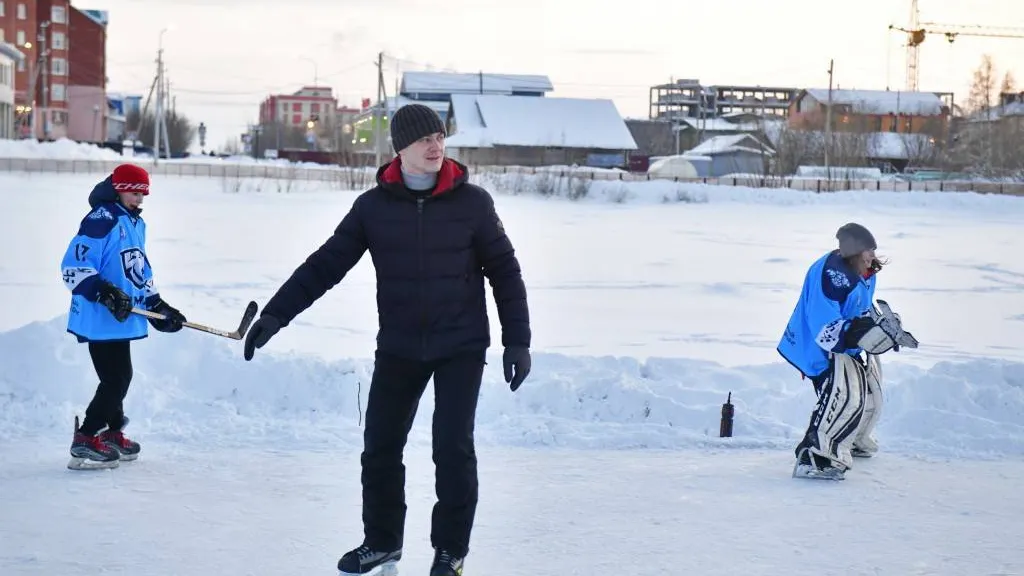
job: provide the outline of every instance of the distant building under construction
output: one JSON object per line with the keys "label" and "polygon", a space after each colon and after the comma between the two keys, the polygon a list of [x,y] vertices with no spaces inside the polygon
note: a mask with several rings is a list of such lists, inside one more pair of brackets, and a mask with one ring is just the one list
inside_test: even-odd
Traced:
{"label": "distant building under construction", "polygon": [[743,113],[787,118],[790,104],[800,89],[790,87],[722,85],[718,86],[702,86],[698,80],[684,79],[669,83],[650,87],[650,120],[680,120],[687,118],[715,118],[732,114]]}

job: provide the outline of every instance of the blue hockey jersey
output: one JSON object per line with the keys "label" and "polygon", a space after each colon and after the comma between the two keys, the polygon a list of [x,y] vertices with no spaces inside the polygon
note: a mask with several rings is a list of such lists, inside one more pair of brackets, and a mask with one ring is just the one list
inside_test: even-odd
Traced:
{"label": "blue hockey jersey", "polygon": [[157,292],[153,284],[153,272],[145,252],[146,226],[138,211],[131,212],[117,201],[117,196],[109,177],[95,187],[89,198],[91,210],[81,222],[77,233],[69,244],[61,263],[63,281],[72,294],[67,331],[77,336],[80,342],[95,341],[130,340],[148,336],[148,321],[145,317],[133,314],[124,322],[119,322],[107,308],[98,302],[100,279],[106,280],[126,293],[136,307],[146,308],[149,302],[156,301]]}
{"label": "blue hockey jersey", "polygon": [[804,375],[810,378],[822,374],[829,367],[829,353],[860,354],[860,349],[844,349],[843,338],[851,320],[868,312],[873,305],[876,281],[876,276],[862,277],[849,267],[837,251],[832,251],[813,263],[806,274],[799,298],[777,348],[778,352]]}

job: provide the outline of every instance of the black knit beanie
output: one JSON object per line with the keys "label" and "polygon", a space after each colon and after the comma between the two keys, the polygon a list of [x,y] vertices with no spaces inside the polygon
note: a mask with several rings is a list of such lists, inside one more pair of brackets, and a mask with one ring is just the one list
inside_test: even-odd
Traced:
{"label": "black knit beanie", "polygon": [[859,254],[867,250],[873,250],[877,249],[876,241],[868,229],[861,225],[856,223],[847,223],[839,228],[836,234],[839,245],[840,255],[845,258]]}
{"label": "black knit beanie", "polygon": [[402,150],[420,138],[439,132],[446,134],[446,129],[437,112],[427,106],[420,104],[408,104],[399,108],[393,115],[390,122],[390,130],[393,147],[396,153]]}

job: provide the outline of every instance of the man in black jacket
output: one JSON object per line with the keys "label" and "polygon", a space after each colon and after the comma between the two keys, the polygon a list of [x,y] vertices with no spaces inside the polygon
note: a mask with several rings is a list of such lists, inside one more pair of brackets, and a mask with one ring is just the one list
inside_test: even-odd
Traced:
{"label": "man in black jacket", "polygon": [[520,267],[489,193],[468,182],[467,167],[444,156],[445,127],[436,112],[424,105],[412,104],[400,108],[391,119],[392,144],[399,156],[377,170],[377,185],[358,197],[331,237],[299,266],[263,309],[260,319],[251,327],[245,342],[245,359],[343,278],[368,250],[376,271],[379,327],[374,369],[368,397],[362,464],[364,542],[339,560],[338,568],[342,573],[365,574],[381,566],[393,567],[401,557],[405,517],[403,450],[422,394],[432,376],[434,381],[433,456],[436,467],[436,502],[432,516],[431,542],[436,552],[430,576],[458,576],[468,549],[478,496],[477,463],[474,445],[475,413],[490,335],[483,278],[491,283],[502,331],[504,377],[514,392],[530,372],[530,330],[526,291]]}

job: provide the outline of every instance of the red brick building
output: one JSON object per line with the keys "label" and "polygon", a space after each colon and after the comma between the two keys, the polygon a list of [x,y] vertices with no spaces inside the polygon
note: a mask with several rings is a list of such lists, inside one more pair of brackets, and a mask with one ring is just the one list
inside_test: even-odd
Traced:
{"label": "red brick building", "polygon": [[105,55],[107,14],[103,11],[69,8],[69,67],[67,79],[67,98],[68,110],[67,137],[79,141],[103,142],[107,138],[106,60]]}
{"label": "red brick building", "polygon": [[[58,138],[66,135],[68,117],[67,96],[69,65],[68,61],[70,8],[68,0],[0,0],[0,33],[5,41],[15,44],[25,55],[25,61],[17,68],[15,80],[16,112],[19,124],[19,134],[27,136],[34,119],[36,127],[36,138]],[[40,58],[40,47],[45,47],[45,51]]]}
{"label": "red brick building", "polygon": [[305,129],[310,121],[321,124],[334,122],[338,104],[331,87],[305,86],[291,95],[272,95],[267,97],[260,106],[260,124],[282,124],[288,127],[296,127]]}

